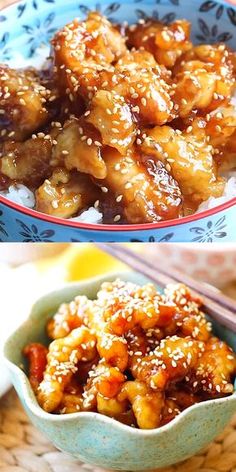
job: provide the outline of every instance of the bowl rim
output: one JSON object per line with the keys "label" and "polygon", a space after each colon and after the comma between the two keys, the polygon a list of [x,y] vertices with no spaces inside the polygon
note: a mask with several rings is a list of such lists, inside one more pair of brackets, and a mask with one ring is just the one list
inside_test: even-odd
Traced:
{"label": "bowl rim", "polygon": [[[130,232],[156,230],[164,228],[175,227],[184,224],[190,223],[215,215],[236,205],[236,197],[233,198],[224,203],[207,210],[177,219],[173,219],[165,221],[151,223],[137,224],[126,224],[122,225],[110,224],[93,224],[74,221],[63,218],[51,216],[23,206],[12,201],[0,194],[0,202],[5,206],[7,206],[20,213],[37,219],[46,222],[76,229],[95,231],[104,232],[102,231],[117,232]],[[23,2],[23,0],[11,0],[8,4],[2,8],[0,6],[0,11],[9,10],[17,3]],[[215,0],[220,4],[227,5],[236,11],[236,4],[231,1],[233,0]]]}
{"label": "bowl rim", "polygon": [[235,197],[224,203],[207,210],[177,219],[173,219],[156,223],[136,224],[113,225],[111,224],[95,224],[78,222],[48,215],[26,207],[17,203],[13,202],[0,194],[0,203],[20,213],[37,219],[38,220],[46,222],[76,229],[88,230],[101,232],[105,231],[114,232],[130,232],[130,233],[138,231],[153,230],[178,226],[182,224],[187,224],[216,215],[236,205],[236,197]]}
{"label": "bowl rim", "polygon": [[[126,277],[129,273],[122,271],[113,271],[106,274],[93,277],[81,281],[64,284],[64,286],[49,292],[36,300],[32,306],[29,315],[25,321],[9,336],[4,344],[3,353],[4,361],[10,371],[15,372],[22,389],[22,394],[25,404],[31,413],[38,418],[47,421],[51,421],[54,423],[73,422],[73,420],[85,419],[93,421],[97,421],[103,424],[105,423],[112,426],[125,433],[129,433],[135,436],[143,436],[148,437],[158,435],[169,430],[172,426],[175,427],[180,423],[184,422],[187,416],[197,409],[201,410],[212,404],[221,406],[226,403],[234,402],[236,407],[236,386],[232,395],[228,396],[204,401],[193,405],[187,408],[183,411],[167,424],[157,428],[148,430],[138,429],[122,423],[115,419],[96,412],[80,412],[57,415],[46,412],[40,407],[38,403],[26,373],[16,364],[9,359],[6,351],[9,343],[16,334],[21,332],[35,319],[33,311],[34,306],[59,292],[69,288],[82,290],[84,286],[105,281],[108,278]],[[143,279],[150,280],[145,275]],[[131,274],[137,274],[133,271],[130,271]]]}

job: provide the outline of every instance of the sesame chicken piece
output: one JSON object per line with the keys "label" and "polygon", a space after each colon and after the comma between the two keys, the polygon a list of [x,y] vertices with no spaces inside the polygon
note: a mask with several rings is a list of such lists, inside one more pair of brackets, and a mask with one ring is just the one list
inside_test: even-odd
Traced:
{"label": "sesame chicken piece", "polygon": [[137,49],[142,48],[152,53],[158,63],[170,68],[174,66],[178,58],[185,52],[191,49],[192,45],[190,39],[190,23],[185,20],[178,20],[167,26],[157,21],[151,19],[146,22],[133,26],[129,27],[127,32],[128,38],[128,45]]}
{"label": "sesame chicken piece", "polygon": [[[104,400],[104,407],[106,399],[108,401],[107,408],[109,403],[110,398],[114,400],[114,405],[117,396],[120,391],[122,386],[126,379],[125,375],[120,371],[118,367],[114,367],[110,366],[102,359],[96,364],[94,364],[88,373],[88,377],[83,390],[83,403],[82,407],[84,411],[87,410],[91,411],[97,408],[98,410],[98,396],[100,400],[100,407],[102,404],[102,400]],[[112,402],[110,402],[111,407]]]}
{"label": "sesame chicken piece", "polygon": [[72,330],[77,328],[86,323],[86,313],[88,305],[91,303],[86,296],[76,296],[74,300],[69,303],[64,303],[60,305],[57,311],[52,318],[48,321],[47,326],[47,333],[50,339],[57,339],[62,338],[69,334]]}
{"label": "sesame chicken piece", "polygon": [[162,426],[169,423],[171,421],[177,416],[179,415],[181,411],[180,410],[176,401],[171,398],[165,398],[164,405],[162,412],[160,426]]}
{"label": "sesame chicken piece", "polygon": [[165,392],[165,403],[164,407],[162,411],[162,417],[161,426],[168,423],[181,413],[185,409],[201,401],[201,397],[187,390],[184,390],[182,385],[177,387],[175,387]]}
{"label": "sesame chicken piece", "polygon": [[169,324],[175,312],[175,306],[162,303],[161,297],[152,284],[147,284],[142,287],[131,283],[127,283],[117,280],[115,282],[102,285],[102,289],[98,293],[98,304],[101,300],[102,315],[109,327],[110,332],[120,336],[137,327],[141,327],[144,331],[156,327],[164,327]]}
{"label": "sesame chicken piece", "polygon": [[180,117],[185,117],[189,115],[192,110],[201,110],[207,113],[217,108],[222,105],[232,96],[235,86],[235,79],[233,75],[233,65],[231,61],[229,53],[225,45],[204,45],[196,46],[189,52],[185,55],[180,63],[176,68],[175,73],[175,82],[176,86],[173,100],[178,106],[178,112]]}
{"label": "sesame chicken piece", "polygon": [[179,308],[181,315],[176,318],[176,323],[175,332],[181,333],[185,336],[190,336],[194,339],[206,342],[209,338],[211,334],[211,323],[207,321],[205,314],[200,310],[202,304],[202,300],[196,295],[192,293],[188,287],[183,284],[168,284],[164,291],[164,303],[174,303]]}
{"label": "sesame chicken piece", "polygon": [[153,58],[144,54],[144,63],[142,63],[142,53],[134,51],[128,54],[118,61],[115,67],[115,71],[112,77],[112,89],[119,95],[124,97],[126,101],[130,106],[133,114],[137,122],[145,125],[162,125],[171,120],[175,117],[174,104],[170,95],[172,89],[168,82],[169,76],[166,70],[153,61]]}
{"label": "sesame chicken piece", "polygon": [[121,415],[127,412],[127,401],[118,401],[117,398],[107,398],[102,395],[99,392],[97,395],[97,409],[98,413],[120,420],[119,419]]}
{"label": "sesame chicken piece", "polygon": [[188,336],[181,338],[175,335],[174,336],[163,339],[154,351],[145,357],[141,358],[132,368],[133,377],[148,384],[153,390],[164,390],[168,386],[170,382],[175,382],[180,381],[190,372],[196,367],[199,357],[204,353],[204,343],[194,340]]}
{"label": "sesame chicken piece", "polygon": [[125,40],[112,24],[104,17],[96,12],[91,12],[85,21],[80,22],[76,19],[71,23],[67,25],[56,34],[52,42],[55,57],[55,61],[61,81],[64,87],[69,87],[72,93],[77,93],[81,94],[88,93],[88,87],[92,87],[96,85],[96,81],[99,80],[99,73],[102,69],[115,61],[127,51]]}
{"label": "sesame chicken piece", "polygon": [[100,356],[107,364],[111,366],[116,367],[122,372],[125,370],[128,364],[128,356],[127,341],[123,338],[113,334],[110,331],[108,323],[104,320],[101,307],[101,303],[94,301],[92,305],[88,308],[88,324],[89,328],[94,331],[96,336],[97,342],[97,349]]}
{"label": "sesame chicken piece", "polygon": [[30,134],[44,124],[45,124],[48,118],[48,113],[46,107],[47,102],[52,95],[50,90],[40,84],[40,80],[36,73],[33,69],[19,70],[12,69],[5,65],[0,64],[0,142],[11,139],[18,141],[22,141],[28,138]]}
{"label": "sesame chicken piece", "polygon": [[36,393],[39,385],[43,379],[44,371],[46,367],[47,361],[47,357],[48,349],[43,345],[39,343],[32,343],[28,345],[23,349],[23,355],[27,358],[29,365],[29,380],[33,390]]}
{"label": "sesame chicken piece", "polygon": [[164,165],[159,160],[156,164],[147,159],[144,165],[139,159],[140,157],[137,151],[128,152],[124,157],[112,148],[108,148],[103,151],[103,156],[107,169],[107,176],[105,180],[105,184],[113,193],[116,199],[121,197],[124,210],[124,215],[128,223],[145,223],[176,218],[180,217],[182,210],[182,204],[181,193],[177,184],[167,171]]}
{"label": "sesame chicken piece", "polygon": [[226,172],[231,170],[235,170],[236,166],[236,130],[230,138],[225,144],[223,150],[223,154],[221,151],[220,155],[220,159],[218,160],[219,168],[221,172]]}
{"label": "sesame chicken piece", "polygon": [[149,339],[144,331],[138,327],[135,327],[135,328],[127,332],[126,337],[127,343],[128,343],[129,365],[128,364],[129,369],[136,364],[138,359],[140,359],[140,356],[145,356],[150,350]]}
{"label": "sesame chicken piece", "polygon": [[36,211],[63,218],[69,218],[74,216],[80,212],[86,209],[96,201],[98,190],[87,176],[75,172],[71,173],[63,168],[56,168],[50,178],[45,180],[43,184],[35,191],[36,203]]}
{"label": "sesame chicken piece", "polygon": [[[236,109],[234,105],[227,104],[219,108],[207,115],[206,120],[206,125],[205,130],[207,135],[210,139],[210,143],[216,150],[223,151],[225,146],[229,141],[233,140],[233,135],[236,131]],[[222,158],[224,159],[224,155]]]}
{"label": "sesame chicken piece", "polygon": [[57,143],[54,147],[52,157],[56,161],[60,164],[64,163],[65,167],[69,170],[75,169],[80,172],[86,173],[98,179],[104,179],[106,176],[106,166],[101,154],[101,140],[100,133],[90,124],[82,118],[78,120],[75,118],[66,122],[62,130],[57,137]]}
{"label": "sesame chicken piece", "polygon": [[82,326],[76,329],[75,329],[67,336],[61,339],[58,339],[52,342],[49,347],[49,352],[47,356],[47,365],[44,374],[43,380],[39,385],[37,397],[40,405],[46,412],[52,412],[56,410],[62,401],[64,390],[69,383],[73,375],[77,370],[77,365],[80,360],[85,361],[85,362],[94,358],[96,354],[96,338],[87,327]]}
{"label": "sesame chicken piece", "polygon": [[87,411],[83,409],[83,405],[82,388],[81,389],[81,393],[64,393],[60,404],[56,413],[64,414],[77,413],[81,411]]}
{"label": "sesame chicken piece", "polygon": [[76,377],[77,373],[72,376],[71,380],[67,386],[65,388],[62,399],[60,404],[55,412],[56,413],[63,414],[76,413],[80,411],[85,411],[83,405],[83,386],[79,385],[76,379]]}
{"label": "sesame chicken piece", "polygon": [[123,402],[127,399],[131,405],[134,414],[139,428],[144,429],[152,429],[156,428],[160,425],[161,419],[161,415],[164,404],[164,397],[163,393],[159,392],[155,392],[148,387],[145,383],[136,380],[134,381],[127,381],[122,388],[120,393],[117,398],[119,402]]}
{"label": "sesame chicken piece", "polygon": [[101,135],[103,145],[107,145],[116,148],[121,154],[125,154],[128,148],[134,143],[136,132],[136,127],[131,113],[130,108],[123,98],[114,92],[110,92],[101,90],[96,93],[91,102],[90,107],[90,113],[87,119],[88,122],[98,129]]}
{"label": "sesame chicken piece", "polygon": [[113,25],[103,16],[97,12],[90,12],[86,20],[80,22],[77,18],[58,32],[56,34],[52,42],[54,48],[56,64],[63,65],[72,70],[79,70],[88,60],[99,64],[108,64],[113,62],[126,53],[127,49],[125,44],[125,40]]}
{"label": "sesame chicken piece", "polygon": [[217,176],[217,168],[213,158],[213,150],[212,146],[208,144],[207,136],[202,134],[202,129],[199,133],[191,134],[187,132],[183,133],[178,130],[175,130],[167,126],[157,127],[145,131],[146,137],[140,147],[142,152],[146,153],[165,163],[169,163],[173,177],[177,181],[184,196],[189,198],[196,207],[203,201],[207,199],[211,196],[217,197],[222,195],[225,183],[223,179]]}
{"label": "sesame chicken piece", "polygon": [[118,367],[112,367],[108,365],[102,360],[89,372],[89,377],[87,382],[84,388],[84,399],[89,398],[91,394],[96,395],[94,394],[100,393],[103,397],[108,398],[112,398],[116,397],[126,379],[125,375],[120,371]]}
{"label": "sesame chicken piece", "polygon": [[8,141],[0,145],[0,172],[11,180],[29,186],[30,188],[34,188],[41,184],[51,173],[51,167],[50,163],[52,148],[51,138],[47,139],[43,138],[29,139],[24,142],[18,142]]}
{"label": "sesame chicken piece", "polygon": [[198,361],[194,374],[191,376],[189,381],[195,391],[202,391],[209,394],[211,397],[231,394],[234,389],[232,382],[232,380],[236,373],[236,356],[232,349],[224,342],[216,337],[211,337],[205,347],[205,351],[202,356]]}

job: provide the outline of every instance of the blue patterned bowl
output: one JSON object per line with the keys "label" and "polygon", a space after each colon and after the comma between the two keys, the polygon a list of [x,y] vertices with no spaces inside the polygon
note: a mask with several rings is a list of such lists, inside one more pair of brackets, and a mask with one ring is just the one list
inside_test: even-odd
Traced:
{"label": "blue patterned bowl", "polygon": [[[109,469],[136,471],[164,467],[186,459],[209,444],[213,439],[226,425],[235,411],[236,407],[236,392],[231,396],[219,399],[206,401],[195,405],[187,409],[167,425],[155,430],[138,430],[122,424],[112,419],[97,413],[79,413],[63,415],[54,415],[46,413],[39,407],[28,380],[25,374],[19,367],[24,361],[22,354],[22,349],[29,341],[47,342],[45,334],[45,323],[56,311],[60,303],[72,300],[77,294],[84,294],[91,298],[95,296],[102,282],[106,280],[113,280],[117,277],[129,281],[142,284],[148,281],[138,273],[128,272],[112,274],[73,285],[69,285],[62,290],[50,294],[40,299],[33,307],[29,318],[7,341],[4,350],[12,381],[19,395],[25,409],[34,424],[61,450],[83,461]],[[215,334],[228,343],[236,351],[236,335],[215,322],[213,326]]]}
{"label": "blue patterned bowl", "polygon": [[[42,42],[47,43],[56,30],[74,17],[83,16],[87,14],[89,10],[98,9],[112,20],[133,22],[151,15],[164,21],[172,21],[176,18],[186,18],[193,23],[193,40],[198,43],[223,41],[234,47],[236,42],[236,8],[230,4],[223,1],[185,0],[120,0],[112,2],[112,0],[84,0],[79,1],[69,0],[24,0],[0,11],[0,61],[6,61],[12,58],[16,50],[28,57],[32,56],[35,50]],[[161,241],[186,242],[197,241],[201,242],[224,241],[236,241],[236,198],[214,209],[178,220],[152,224],[140,225],[95,225],[78,223],[48,216],[12,203],[4,197],[0,197],[0,241],[100,241],[141,241],[157,242]]]}

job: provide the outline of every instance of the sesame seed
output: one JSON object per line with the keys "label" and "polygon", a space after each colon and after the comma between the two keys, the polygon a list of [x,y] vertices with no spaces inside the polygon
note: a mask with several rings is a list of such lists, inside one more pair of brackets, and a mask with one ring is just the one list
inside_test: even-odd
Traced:
{"label": "sesame seed", "polygon": [[108,188],[104,186],[102,187],[101,188],[101,189],[103,193],[107,193],[108,192]]}

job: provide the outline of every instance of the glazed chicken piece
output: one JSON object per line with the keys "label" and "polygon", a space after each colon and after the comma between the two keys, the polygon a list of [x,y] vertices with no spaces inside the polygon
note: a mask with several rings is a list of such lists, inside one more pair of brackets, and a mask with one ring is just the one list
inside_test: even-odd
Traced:
{"label": "glazed chicken piece", "polygon": [[[97,411],[101,414],[117,419],[119,421],[124,422],[128,408],[128,403],[126,400],[122,401],[118,401],[117,397],[113,398],[109,398],[105,397],[99,393],[97,395]],[[126,418],[129,422],[125,424],[130,424],[134,423],[134,419],[131,420],[131,415],[130,414],[130,418]],[[123,421],[122,420],[123,417]]]}
{"label": "glazed chicken piece", "polygon": [[163,304],[160,295],[152,284],[148,284],[141,287],[134,284],[123,283],[118,280],[113,283],[102,284],[102,289],[98,294],[98,303],[100,303],[103,317],[106,321],[110,332],[120,336],[137,327],[141,328],[145,331],[155,327],[167,327],[175,313],[175,306],[172,304]]}
{"label": "glazed chicken piece", "polygon": [[188,287],[183,284],[168,284],[164,292],[164,303],[174,303],[179,309],[180,313],[174,318],[175,326],[171,326],[172,332],[166,328],[166,334],[172,334],[176,332],[185,336],[190,336],[197,340],[206,342],[209,338],[211,334],[211,323],[208,322],[206,316],[201,310],[202,300],[197,296],[192,294]]}
{"label": "glazed chicken piece", "polygon": [[220,154],[220,158],[218,161],[219,167],[221,172],[226,172],[230,170],[235,170],[236,166],[236,130],[225,145],[223,149],[223,153]]}
{"label": "glazed chicken piece", "polygon": [[155,392],[148,387],[145,383],[136,380],[126,382],[117,398],[121,402],[128,400],[132,407],[133,412],[135,416],[139,428],[146,429],[150,429],[157,428],[160,424],[161,420],[161,416],[162,410],[164,406],[164,396],[162,392]]}
{"label": "glazed chicken piece", "polygon": [[99,79],[99,72],[105,67],[112,63],[127,51],[125,40],[111,23],[107,19],[96,12],[91,12],[88,16],[87,20],[80,22],[76,20],[66,26],[56,34],[52,42],[55,56],[55,63],[58,69],[62,84],[70,89],[73,94],[80,94],[86,97],[89,91],[88,87],[94,87]]}
{"label": "glazed chicken piece", "polygon": [[53,153],[52,155],[54,162],[58,162],[58,166],[63,164],[69,170],[75,169],[86,174],[88,174],[98,179],[104,179],[106,176],[106,166],[101,154],[101,147],[102,147],[100,134],[92,125],[88,123],[82,118],[78,120],[74,118],[65,123],[64,127],[57,137],[57,143],[53,149]]}
{"label": "glazed chicken piece", "polygon": [[50,139],[41,138],[29,139],[24,142],[15,142],[11,141],[3,143],[0,147],[0,172],[12,181],[25,184],[31,188],[34,188],[41,184],[51,173],[51,167],[50,163],[52,150],[52,145],[50,136],[47,137]]}
{"label": "glazed chicken piece", "polygon": [[83,398],[83,390],[82,386],[73,383],[73,377],[72,380],[70,384],[66,387],[62,397],[62,399],[59,406],[58,407],[55,411],[55,413],[63,414],[76,413],[80,411],[86,411],[83,404],[84,403]]}
{"label": "glazed chicken piece", "polygon": [[[146,52],[134,51],[127,54],[117,62],[114,72],[106,75],[111,75],[112,89],[119,95],[124,97],[126,101],[130,106],[133,114],[138,123],[150,125],[161,125],[173,119],[175,115],[174,104],[170,95],[171,87],[168,83],[170,78],[167,71],[156,63],[153,57]],[[111,85],[108,83],[107,88]]]}
{"label": "glazed chicken piece", "polygon": [[170,382],[175,382],[180,381],[194,369],[196,369],[199,357],[201,357],[204,351],[204,343],[194,340],[190,337],[181,338],[177,336],[173,336],[162,340],[157,348],[151,353],[145,357],[137,359],[136,363],[132,365],[132,373],[135,378],[143,382],[146,382],[152,389],[162,391],[168,386]]}
{"label": "glazed chicken piece", "polygon": [[47,362],[47,357],[48,349],[43,345],[39,343],[31,343],[25,347],[23,351],[23,355],[27,358],[29,365],[29,380],[33,390],[36,393],[39,385],[43,379],[43,377]]}
{"label": "glazed chicken piece", "polygon": [[87,308],[90,303],[86,296],[77,296],[74,300],[69,303],[64,303],[59,306],[58,310],[53,317],[48,321],[47,326],[47,333],[50,339],[58,339],[64,337],[70,333],[74,329],[80,327],[83,323],[85,325]]}
{"label": "glazed chicken piece", "polygon": [[[147,157],[145,163],[139,160],[140,156],[136,151],[128,152],[125,157],[118,153],[115,149],[108,148],[103,151],[103,156],[107,169],[107,176],[104,182],[107,188],[112,191],[116,200],[122,202],[124,215],[128,223],[145,223],[177,218],[182,214],[182,204],[181,193],[177,183],[167,171],[164,165],[159,161],[155,162]],[[116,215],[113,221],[118,221],[121,215]]]}
{"label": "glazed chicken piece", "polygon": [[77,370],[77,365],[80,360],[87,361],[93,359],[96,355],[96,338],[87,327],[82,326],[74,330],[67,336],[61,339],[57,339],[50,344],[49,351],[47,358],[47,365],[44,374],[43,381],[40,383],[37,394],[38,402],[43,409],[48,412],[52,412],[56,410],[62,401],[64,391],[66,387],[70,382],[73,375]]}
{"label": "glazed chicken piece", "polygon": [[232,384],[232,380],[236,373],[236,356],[230,347],[224,342],[215,337],[211,337],[207,343],[202,357],[198,361],[196,370],[193,375],[188,379],[195,391],[203,390],[211,396],[220,396],[232,393],[234,389]]}
{"label": "glazed chicken piece", "polygon": [[0,65],[0,142],[11,139],[18,141],[22,141],[29,137],[32,133],[46,123],[48,119],[47,103],[53,96],[51,91],[40,84],[40,80],[36,73],[33,69],[25,70],[14,70],[5,65]]}
{"label": "glazed chicken piece", "polygon": [[97,345],[97,349],[100,356],[109,365],[113,367],[117,367],[122,373],[127,368],[128,362],[128,354],[127,341],[123,338],[116,335],[110,332],[109,325],[104,319],[101,307],[101,303],[97,303],[96,301],[88,308],[88,325],[91,330],[96,333]]}
{"label": "glazed chicken piece", "polygon": [[209,114],[206,118],[206,128],[205,126],[206,133],[210,138],[210,142],[214,147],[216,152],[221,150],[224,151],[224,147],[231,141],[235,141],[234,140],[233,136],[236,130],[236,109],[234,105],[228,104],[217,109]]}
{"label": "glazed chicken piece", "polygon": [[136,134],[136,126],[134,122],[130,108],[123,98],[115,92],[110,92],[101,90],[96,93],[91,102],[90,107],[90,112],[87,121],[100,131],[102,139],[102,144],[116,148],[121,154],[125,154],[128,148],[131,147],[134,142]]}
{"label": "glazed chicken piece", "polygon": [[91,396],[96,396],[98,392],[99,394],[106,398],[112,398],[116,397],[126,379],[125,375],[116,367],[112,367],[108,365],[102,360],[89,372],[89,378],[85,386],[84,391],[84,398],[85,402],[90,400]]}
{"label": "glazed chicken piece", "polygon": [[162,415],[161,426],[168,423],[181,413],[185,409],[201,401],[201,397],[191,392],[184,390],[182,386],[178,386],[177,388],[173,388],[167,391],[165,397],[165,403],[164,407],[162,411]]}
{"label": "glazed chicken piece", "polygon": [[[83,388],[82,386],[77,384],[75,380],[75,375],[72,379],[72,382],[67,386],[59,408],[60,412],[67,413],[81,411],[94,411],[96,410],[102,413],[100,410],[104,409],[106,404],[106,409],[114,407],[115,403],[117,402],[116,397],[125,381],[126,377],[117,368],[108,366],[102,360],[98,364],[94,363],[88,374],[88,378]],[[118,412],[121,413],[124,409],[119,408]],[[78,368],[78,377],[79,373],[80,368]]]}
{"label": "glazed chicken piece", "polygon": [[217,168],[213,158],[213,150],[212,146],[208,144],[207,136],[202,133],[202,128],[198,134],[183,133],[166,126],[161,127],[156,127],[150,130],[145,131],[146,137],[140,147],[142,152],[151,155],[159,161],[169,164],[173,178],[177,181],[184,196],[187,197],[195,208],[203,201],[212,196],[216,197],[221,196],[224,186],[224,180],[217,177]]}
{"label": "glazed chicken piece", "polygon": [[128,37],[128,45],[137,49],[142,48],[152,53],[158,63],[170,68],[174,66],[178,58],[192,47],[190,39],[190,23],[185,20],[178,20],[167,26],[155,20],[147,20],[149,21],[137,25],[133,25],[129,28],[127,33]]}
{"label": "glazed chicken piece", "polygon": [[229,53],[225,45],[201,45],[195,47],[188,53],[184,57],[180,63],[176,68],[175,73],[175,92],[173,99],[178,107],[178,115],[183,118],[187,116],[194,110],[200,110],[205,113],[209,112],[219,107],[232,96],[235,86],[235,79],[233,73],[233,65],[230,59]]}
{"label": "glazed chicken piece", "polygon": [[44,181],[44,183],[37,189],[35,194],[36,200],[36,211],[63,218],[70,218],[92,205],[93,205],[97,198],[98,192],[98,188],[94,186],[90,179],[86,175],[82,175],[76,172],[70,172],[63,168],[58,168],[53,171],[52,176]]}

